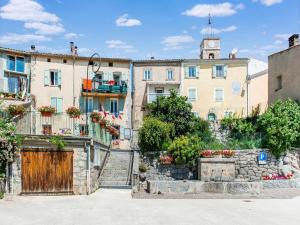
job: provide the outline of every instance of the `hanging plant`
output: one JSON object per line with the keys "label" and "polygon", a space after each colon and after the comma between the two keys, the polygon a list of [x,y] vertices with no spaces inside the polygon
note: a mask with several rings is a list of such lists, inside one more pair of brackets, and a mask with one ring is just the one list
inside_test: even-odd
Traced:
{"label": "hanging plant", "polygon": [[14,104],[8,106],[10,107],[7,108],[7,112],[8,112],[10,116],[16,116],[20,115],[21,116],[23,115],[25,111],[25,107],[22,105],[12,105]]}
{"label": "hanging plant", "polygon": [[70,117],[71,118],[79,118],[81,114],[80,110],[78,108],[74,107],[69,107],[66,111],[66,112]]}
{"label": "hanging plant", "polygon": [[92,112],[90,116],[91,119],[93,123],[98,123],[102,118],[101,114],[98,112]]}
{"label": "hanging plant", "polygon": [[39,108],[38,109],[38,110],[41,114],[42,116],[47,117],[51,117],[53,113],[54,114],[56,111],[56,109],[54,107],[50,106],[43,106]]}

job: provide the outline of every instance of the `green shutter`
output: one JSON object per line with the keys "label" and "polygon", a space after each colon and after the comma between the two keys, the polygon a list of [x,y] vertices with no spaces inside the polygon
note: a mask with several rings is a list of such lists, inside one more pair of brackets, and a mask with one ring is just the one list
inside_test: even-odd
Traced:
{"label": "green shutter", "polygon": [[44,86],[49,86],[50,84],[50,71],[49,70],[45,70],[44,73]]}
{"label": "green shutter", "polygon": [[121,78],[122,81],[127,81],[128,77],[127,73],[122,73]]}
{"label": "green shutter", "polygon": [[225,64],[223,68],[224,72],[224,78],[228,77],[227,76],[228,66],[226,65]]}
{"label": "green shutter", "polygon": [[57,73],[58,79],[58,84],[56,85],[61,86],[62,82],[61,73],[60,69]]}
{"label": "green shutter", "polygon": [[55,108],[56,110],[57,102],[57,98],[55,97],[51,97],[51,106]]}
{"label": "green shutter", "polygon": [[119,100],[119,111],[124,111],[124,109],[125,99],[121,98]]}
{"label": "green shutter", "polygon": [[99,111],[99,103],[98,98],[94,98],[93,101],[93,110]]}
{"label": "green shutter", "polygon": [[113,80],[113,73],[109,72],[108,73],[108,80]]}
{"label": "green shutter", "polygon": [[212,70],[212,77],[215,78],[216,76],[216,65],[213,65]]}
{"label": "green shutter", "polygon": [[85,113],[85,111],[84,98],[85,97],[81,96],[79,98],[79,108],[82,113]]}
{"label": "green shutter", "polygon": [[63,111],[63,99],[61,98],[57,98],[57,111],[56,109],[57,113],[62,113]]}
{"label": "green shutter", "polygon": [[108,81],[109,79],[109,75],[106,71],[103,75],[103,79],[104,81]]}
{"label": "green shutter", "polygon": [[104,109],[105,111],[109,111],[110,113],[110,99],[108,98],[106,98],[104,104]]}

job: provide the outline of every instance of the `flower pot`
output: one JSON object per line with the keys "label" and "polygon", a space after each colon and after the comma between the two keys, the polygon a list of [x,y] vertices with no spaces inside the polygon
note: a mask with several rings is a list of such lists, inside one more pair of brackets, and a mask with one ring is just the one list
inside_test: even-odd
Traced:
{"label": "flower pot", "polygon": [[97,118],[93,118],[91,119],[93,123],[97,123],[98,122]]}
{"label": "flower pot", "polygon": [[70,118],[75,119],[77,119],[81,116],[75,115],[69,115]]}
{"label": "flower pot", "polygon": [[44,117],[51,117],[53,113],[51,112],[41,112],[41,115]]}

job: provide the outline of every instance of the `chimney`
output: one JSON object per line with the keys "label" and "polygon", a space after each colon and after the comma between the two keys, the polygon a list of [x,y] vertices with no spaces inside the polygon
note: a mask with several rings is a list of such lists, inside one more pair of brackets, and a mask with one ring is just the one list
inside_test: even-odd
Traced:
{"label": "chimney", "polygon": [[299,45],[299,34],[296,34],[292,35],[289,39],[289,47],[293,47],[294,46]]}
{"label": "chimney", "polygon": [[71,55],[74,55],[74,42],[70,42],[70,49]]}
{"label": "chimney", "polygon": [[150,59],[153,60],[156,58],[153,56],[151,56]]}
{"label": "chimney", "polygon": [[34,52],[36,51],[36,46],[35,45],[31,45],[31,51]]}
{"label": "chimney", "polygon": [[236,54],[232,53],[229,53],[229,59],[236,59]]}

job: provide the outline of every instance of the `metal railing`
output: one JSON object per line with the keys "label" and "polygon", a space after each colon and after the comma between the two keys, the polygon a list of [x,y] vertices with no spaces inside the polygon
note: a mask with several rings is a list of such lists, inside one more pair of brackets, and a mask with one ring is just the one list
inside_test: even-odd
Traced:
{"label": "metal railing", "polygon": [[147,102],[150,103],[151,103],[157,99],[158,97],[163,96],[167,97],[170,96],[170,93],[149,93],[148,95]]}
{"label": "metal railing", "polygon": [[[101,127],[99,123],[93,123],[88,115],[88,132],[86,132],[86,125],[85,116],[81,115],[79,118],[72,118],[66,113],[58,113],[54,114],[50,117],[45,117],[39,112],[26,112],[23,116],[15,119],[16,127],[16,131],[18,134],[43,135],[53,135],[57,134],[59,135],[82,136],[88,136],[99,142],[108,146],[111,141],[111,134]],[[88,135],[85,134],[88,133]]]}

